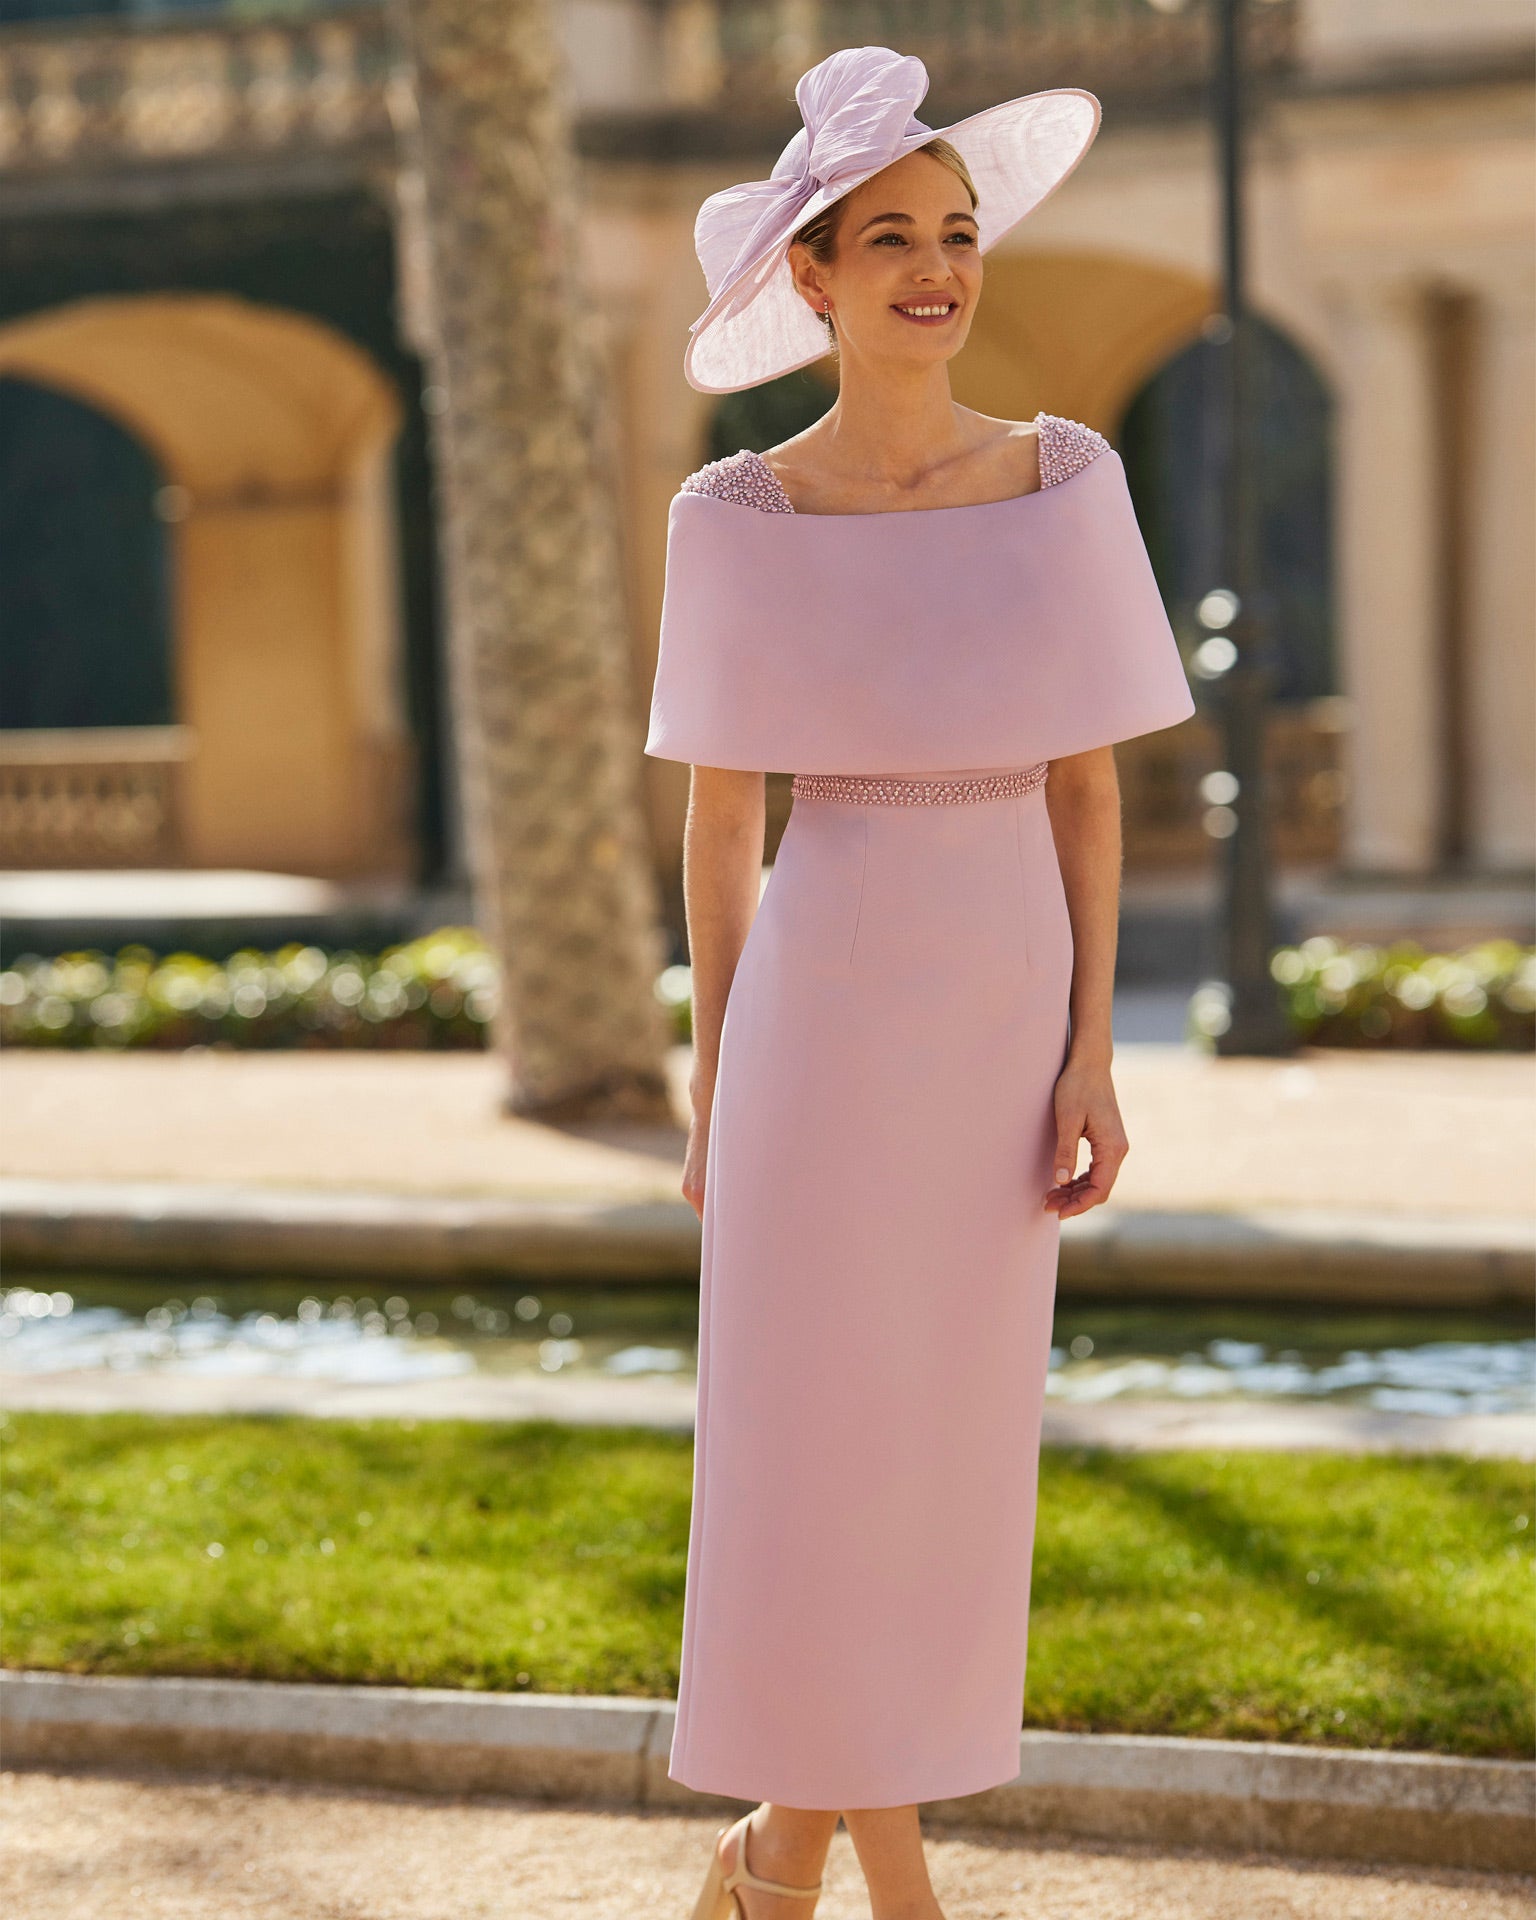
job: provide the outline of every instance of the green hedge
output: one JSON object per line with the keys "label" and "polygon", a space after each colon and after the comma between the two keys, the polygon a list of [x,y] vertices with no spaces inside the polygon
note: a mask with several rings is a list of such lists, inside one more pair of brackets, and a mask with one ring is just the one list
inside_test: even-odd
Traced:
{"label": "green hedge", "polygon": [[247,1049],[340,1048],[462,1049],[482,1047],[496,1007],[497,967],[475,932],[452,927],[376,956],[293,945],[269,954],[245,949],[220,962],[183,952],[159,958],[143,947],[127,946],[115,958],[98,952],[69,953],[51,960],[25,957],[0,977],[0,1042],[34,1047],[182,1049],[194,1045],[222,1044]]}
{"label": "green hedge", "polygon": [[[245,1049],[476,1049],[484,1047],[498,1001],[498,966],[474,929],[450,926],[377,955],[290,945],[271,953],[243,949],[220,962],[184,952],[159,957],[142,946],[128,946],[114,957],[94,950],[46,958],[25,955],[0,976],[0,1044],[31,1047],[177,1050],[197,1045],[223,1045]],[[682,1041],[690,1036],[687,968],[668,967],[655,985]]]}
{"label": "green hedge", "polygon": [[1447,954],[1431,953],[1412,940],[1385,945],[1346,944],[1321,936],[1275,951],[1269,968],[1285,996],[1291,1020],[1301,1038],[1316,1045],[1375,1048],[1462,1048],[1528,1050],[1536,1045],[1536,950],[1511,940],[1491,940]]}
{"label": "green hedge", "polygon": [[[483,1047],[497,1004],[498,968],[491,953],[472,929],[446,928],[376,956],[292,945],[272,953],[244,950],[220,962],[182,952],[159,958],[143,947],[21,959],[0,977],[0,1044],[29,1047],[177,1049],[211,1043],[251,1049],[336,1048],[458,1049]],[[1456,1048],[1528,1050],[1536,1045],[1536,949],[1502,939],[1439,955],[1406,940],[1381,947],[1316,938],[1275,951],[1270,967],[1299,1040],[1317,1045],[1363,1048]],[[691,1006],[687,966],[670,966],[655,983],[680,1042],[689,1039]],[[1210,1036],[1221,1011],[1214,989],[1204,988],[1191,1000],[1190,1037]]]}

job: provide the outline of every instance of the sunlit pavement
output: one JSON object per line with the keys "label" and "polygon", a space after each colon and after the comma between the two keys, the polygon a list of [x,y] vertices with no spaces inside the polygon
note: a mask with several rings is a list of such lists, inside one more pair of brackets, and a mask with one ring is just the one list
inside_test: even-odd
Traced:
{"label": "sunlit pavement", "polygon": [[[672,1814],[607,1813],[513,1802],[448,1802],[366,1790],[298,1789],[240,1782],[174,1782],[24,1773],[1,1775],[8,1832],[0,1869],[0,1899],[10,1920],[386,1920],[679,1920],[690,1911],[717,1820]],[[1530,1915],[1536,1881],[1413,1868],[1375,1868],[1043,1842],[977,1830],[934,1830],[928,1842],[932,1876],[948,1920],[1518,1920]],[[816,1920],[868,1920],[869,1909],[848,1835],[840,1830],[833,1845]]]}
{"label": "sunlit pavement", "polygon": [[[503,1115],[504,1072],[497,1059],[471,1054],[66,1054],[11,1050],[0,1068],[5,1110],[0,1176],[89,1181],[166,1181],[411,1194],[624,1199],[677,1199],[682,1130],[614,1125],[555,1128]],[[1286,1206],[1476,1217],[1529,1214],[1531,1153],[1536,1144],[1536,1078],[1529,1055],[1365,1054],[1315,1048],[1288,1060],[1218,1059],[1179,1045],[1125,1041],[1116,1048],[1114,1080],[1131,1144],[1111,1206],[1178,1210]],[[688,1053],[676,1048],[671,1063],[678,1115],[685,1111]]]}

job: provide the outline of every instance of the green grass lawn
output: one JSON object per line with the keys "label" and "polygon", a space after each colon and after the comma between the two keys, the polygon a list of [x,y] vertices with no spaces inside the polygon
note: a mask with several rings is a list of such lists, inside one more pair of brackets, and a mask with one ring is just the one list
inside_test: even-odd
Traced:
{"label": "green grass lawn", "polygon": [[[12,1666],[99,1673],[193,1674],[660,1696],[675,1691],[686,1554],[692,1445],[684,1437],[563,1426],[17,1415],[2,1420],[4,1661]],[[1532,1472],[1516,1462],[1262,1454],[1069,1454],[1043,1457],[1025,1725],[1284,1740],[1526,1757],[1533,1746]]]}

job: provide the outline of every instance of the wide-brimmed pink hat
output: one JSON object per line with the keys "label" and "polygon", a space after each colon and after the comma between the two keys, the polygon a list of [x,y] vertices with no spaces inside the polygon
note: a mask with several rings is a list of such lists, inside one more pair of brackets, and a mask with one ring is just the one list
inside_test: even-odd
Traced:
{"label": "wide-brimmed pink hat", "polygon": [[810,363],[831,350],[826,330],[794,288],[786,252],[794,233],[830,205],[874,174],[936,137],[950,141],[965,159],[980,198],[976,213],[982,252],[1035,208],[1070,175],[1096,136],[1102,112],[1096,96],[1077,88],[1059,88],[1019,97],[943,128],[929,128],[914,115],[930,84],[923,61],[879,46],[839,49],[801,76],[794,93],[804,123],[787,144],[767,179],[738,184],[707,197],[697,216],[694,239],[710,294],[709,305],[691,327],[684,375],[698,392],[725,393],[757,385]]}

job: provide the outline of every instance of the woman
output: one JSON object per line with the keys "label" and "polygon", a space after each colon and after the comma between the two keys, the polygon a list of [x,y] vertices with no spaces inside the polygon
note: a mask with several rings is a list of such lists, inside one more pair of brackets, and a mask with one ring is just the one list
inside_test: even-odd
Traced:
{"label": "woman", "polygon": [[[834,53],[796,88],[804,121],[770,178],[710,197],[695,230],[712,302],[693,330],[684,370],[700,391],[731,392],[836,351],[839,395],[815,426],[762,456],[746,450],[692,474],[671,504],[661,643],[646,751],[693,766],[684,856],[696,1047],[684,1190],[703,1222],[698,1426],[673,1780],[759,1805],[719,1835],[694,1920],[782,1920],[809,1913],[838,1817],[848,1825],[878,1920],[942,1920],[925,1867],[917,1807],[993,1787],[1017,1775],[1036,1480],[1060,1221],[1104,1202],[1127,1147],[1109,1070],[1120,841],[1112,742],[1181,721],[1194,707],[1113,450],[1077,422],[992,419],[952,401],[947,364],[966,342],[983,285],[982,252],[1066,177],[1096,134],[1099,103],[1070,88],[1013,101],[936,134],[913,115],[928,82],[920,62],[877,47]],[[793,773],[793,810],[760,905],[765,771]]]}

